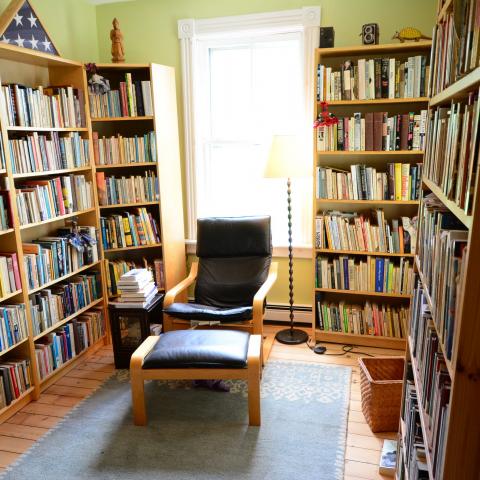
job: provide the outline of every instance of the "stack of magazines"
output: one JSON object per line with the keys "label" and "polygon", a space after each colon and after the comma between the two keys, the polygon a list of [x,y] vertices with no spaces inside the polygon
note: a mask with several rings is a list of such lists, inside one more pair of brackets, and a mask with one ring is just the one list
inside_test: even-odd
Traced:
{"label": "stack of magazines", "polygon": [[118,308],[146,308],[153,300],[157,293],[157,288],[151,271],[142,267],[141,269],[133,269],[122,275],[118,283],[118,288],[120,295],[118,299]]}

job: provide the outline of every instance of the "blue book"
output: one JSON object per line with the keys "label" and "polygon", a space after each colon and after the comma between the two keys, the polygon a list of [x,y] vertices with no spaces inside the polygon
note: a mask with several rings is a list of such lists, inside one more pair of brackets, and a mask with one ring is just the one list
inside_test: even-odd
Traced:
{"label": "blue book", "polygon": [[69,324],[65,326],[66,339],[67,347],[67,351],[68,357],[69,359],[73,358],[73,353],[71,347],[71,334],[70,330],[71,324]]}
{"label": "blue book", "polygon": [[375,292],[382,292],[383,290],[384,265],[384,259],[378,258],[376,258],[375,263],[375,276],[376,280],[375,285]]}
{"label": "blue book", "polygon": [[343,258],[343,262],[344,278],[344,286],[345,290],[349,290],[349,275],[348,262],[348,258]]}

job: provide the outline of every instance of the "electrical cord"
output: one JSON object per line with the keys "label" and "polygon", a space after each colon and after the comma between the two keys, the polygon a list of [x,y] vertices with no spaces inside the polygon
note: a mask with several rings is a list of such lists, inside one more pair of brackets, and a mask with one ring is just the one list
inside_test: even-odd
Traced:
{"label": "electrical cord", "polygon": [[349,353],[371,357],[375,357],[375,355],[366,352],[358,351],[353,350],[361,347],[351,344],[346,344],[342,346],[342,352],[340,353],[324,353],[326,350],[326,346],[324,351],[319,352],[315,351],[315,348],[319,346],[318,344],[314,346],[311,346],[307,343],[308,348],[316,353],[327,356],[343,356]]}

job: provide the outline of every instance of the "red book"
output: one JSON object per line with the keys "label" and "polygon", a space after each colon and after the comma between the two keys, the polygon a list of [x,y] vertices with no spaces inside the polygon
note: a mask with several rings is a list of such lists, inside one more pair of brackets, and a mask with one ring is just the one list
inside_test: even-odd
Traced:
{"label": "red book", "polygon": [[365,151],[374,151],[374,116],[373,112],[367,112],[365,115]]}
{"label": "red book", "polygon": [[94,157],[95,164],[98,165],[100,164],[99,142],[99,139],[98,132],[93,131],[92,134],[93,143]]}
{"label": "red book", "polygon": [[401,117],[400,138],[400,149],[405,151],[408,150],[408,146],[409,124],[409,114],[402,114]]}
{"label": "red book", "polygon": [[382,151],[383,147],[383,112],[374,112],[373,137],[373,151]]}
{"label": "red book", "polygon": [[107,193],[105,177],[105,173],[103,172],[96,172],[97,187],[99,204],[102,205],[106,205],[107,203]]}

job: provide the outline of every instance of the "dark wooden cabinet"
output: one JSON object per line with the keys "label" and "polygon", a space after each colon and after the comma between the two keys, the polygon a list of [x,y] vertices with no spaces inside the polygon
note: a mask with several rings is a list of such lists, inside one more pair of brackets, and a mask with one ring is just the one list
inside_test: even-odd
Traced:
{"label": "dark wooden cabinet", "polygon": [[150,324],[162,324],[163,294],[158,294],[147,308],[122,308],[118,303],[109,306],[109,315],[111,327],[115,366],[117,368],[129,368],[130,358],[132,354],[136,349],[150,334]]}

